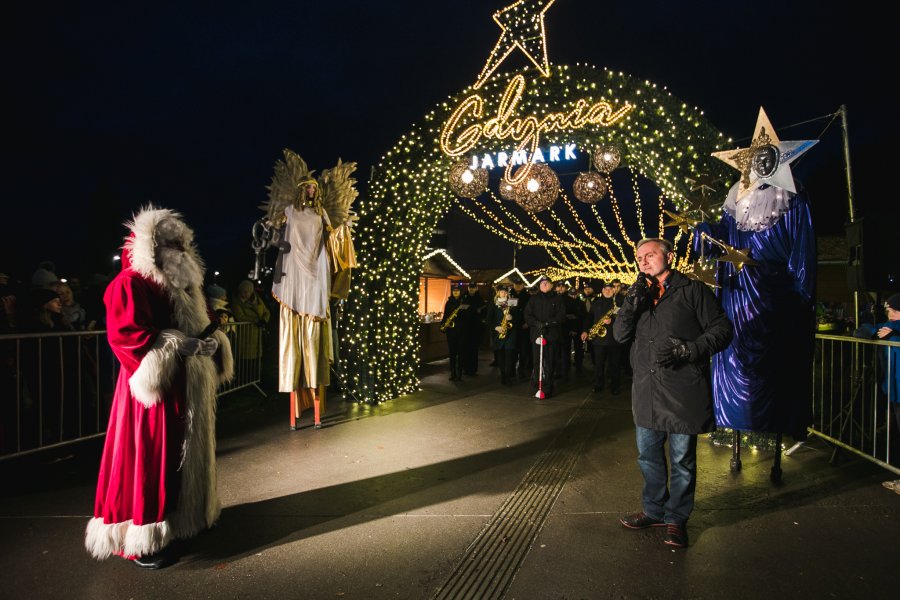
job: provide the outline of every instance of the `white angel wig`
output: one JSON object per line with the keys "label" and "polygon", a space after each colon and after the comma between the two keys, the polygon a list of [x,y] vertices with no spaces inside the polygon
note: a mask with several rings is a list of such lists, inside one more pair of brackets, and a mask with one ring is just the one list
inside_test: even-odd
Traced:
{"label": "white angel wig", "polygon": [[213,357],[199,356],[181,357],[176,350],[180,339],[198,336],[210,323],[202,288],[204,267],[194,244],[192,231],[175,211],[147,206],[125,225],[133,232],[123,247],[128,256],[124,264],[142,276],[159,284],[170,297],[174,329],[163,330],[130,379],[129,386],[135,399],[147,408],[161,402],[182,368],[187,372],[185,437],[181,454],[181,490],[178,506],[164,521],[138,526],[129,521],[121,523],[104,523],[103,518],[92,518],[87,527],[85,544],[90,553],[98,559],[119,553],[129,556],[142,556],[158,552],[174,538],[190,537],[213,524],[221,511],[216,489],[215,442],[216,388],[233,377],[233,357],[229,340],[223,332],[217,330],[212,334],[219,343],[218,365]]}

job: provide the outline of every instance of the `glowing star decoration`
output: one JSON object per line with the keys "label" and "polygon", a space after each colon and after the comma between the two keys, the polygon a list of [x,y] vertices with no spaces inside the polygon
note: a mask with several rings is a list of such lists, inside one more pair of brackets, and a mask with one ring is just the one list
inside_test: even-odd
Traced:
{"label": "glowing star decoration", "polygon": [[712,155],[741,172],[737,196],[738,200],[761,185],[766,184],[796,193],[792,173],[789,165],[815,144],[819,140],[808,140],[783,142],[779,140],[765,112],[761,106],[751,146],[747,148],[712,153]]}
{"label": "glowing star decoration", "polygon": [[697,225],[700,221],[666,210],[662,211],[672,220],[664,224],[664,227],[669,227],[676,226],[686,233],[690,233],[690,230]]}
{"label": "glowing star decoration", "polygon": [[545,77],[550,75],[550,69],[547,53],[544,23],[544,14],[556,0],[520,0],[494,14],[493,19],[501,28],[502,32],[475,84],[474,89],[480,88],[505,59],[518,47],[525,55]]}
{"label": "glowing star decoration", "polygon": [[709,175],[700,175],[692,177],[686,177],[685,180],[690,187],[690,191],[693,192],[698,191],[700,196],[705,197],[716,192],[715,184],[719,182],[722,178]]}
{"label": "glowing star decoration", "polygon": [[716,288],[720,287],[717,283],[716,275],[717,271],[715,261],[708,260],[701,258],[691,264],[691,270],[684,272],[684,275],[691,279],[699,281],[711,287]]}
{"label": "glowing star decoration", "polygon": [[689,194],[685,196],[687,205],[683,212],[698,214],[701,220],[705,220],[713,215],[715,209],[721,207],[721,201],[717,201],[714,197],[695,194]]}
{"label": "glowing star decoration", "polygon": [[737,249],[721,242],[715,241],[726,253],[725,255],[717,258],[717,262],[723,262],[732,263],[735,267],[736,272],[740,272],[745,265],[756,266],[760,264],[749,257],[750,249]]}
{"label": "glowing star decoration", "polygon": [[699,176],[686,177],[685,180],[689,187],[690,193],[685,196],[687,205],[683,212],[697,214],[702,221],[712,216],[717,204],[721,207],[721,201],[716,199],[716,189],[715,184],[722,180],[722,177],[716,177],[709,175],[697,175]]}

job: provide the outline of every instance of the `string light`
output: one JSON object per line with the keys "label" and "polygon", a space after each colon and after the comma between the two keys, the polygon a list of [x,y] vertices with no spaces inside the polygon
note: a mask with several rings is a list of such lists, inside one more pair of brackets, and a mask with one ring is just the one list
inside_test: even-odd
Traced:
{"label": "string light", "polygon": [[547,52],[546,35],[544,25],[544,14],[556,0],[520,0],[495,13],[492,18],[502,29],[501,35],[491,52],[473,88],[480,88],[508,55],[518,47],[544,77],[549,76],[550,70]]}

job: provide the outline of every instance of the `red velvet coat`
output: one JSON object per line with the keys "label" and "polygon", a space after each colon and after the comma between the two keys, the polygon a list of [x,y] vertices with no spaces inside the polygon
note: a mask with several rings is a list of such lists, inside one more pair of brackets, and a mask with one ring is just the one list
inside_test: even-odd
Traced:
{"label": "red velvet coat", "polygon": [[[161,551],[173,538],[186,538],[213,524],[221,511],[216,492],[215,453],[215,409],[217,385],[232,375],[232,355],[227,336],[218,331],[213,334],[220,343],[216,356],[182,356],[176,351],[181,337],[197,337],[210,322],[200,287],[203,278],[200,269],[190,283],[177,288],[155,264],[152,229],[173,213],[162,209],[136,216],[134,227],[144,234],[131,237],[123,254],[123,269],[107,288],[104,298],[107,309],[107,333],[110,346],[121,364],[113,400],[98,481],[93,517],[87,527],[85,545],[97,559],[112,555],[143,556]],[[184,240],[191,258],[201,265],[192,244],[192,235]]]}

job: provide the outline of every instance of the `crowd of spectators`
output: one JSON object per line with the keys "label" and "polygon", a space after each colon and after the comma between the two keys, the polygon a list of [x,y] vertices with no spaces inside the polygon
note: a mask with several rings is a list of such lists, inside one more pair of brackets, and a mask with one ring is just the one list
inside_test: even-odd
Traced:
{"label": "crowd of spectators", "polygon": [[78,278],[64,279],[57,275],[55,265],[50,261],[43,261],[26,282],[16,282],[6,273],[0,271],[0,334],[19,333],[42,333],[102,329],[104,314],[102,302],[102,294],[107,282],[103,276],[96,276],[92,281],[92,286],[84,288]]}

